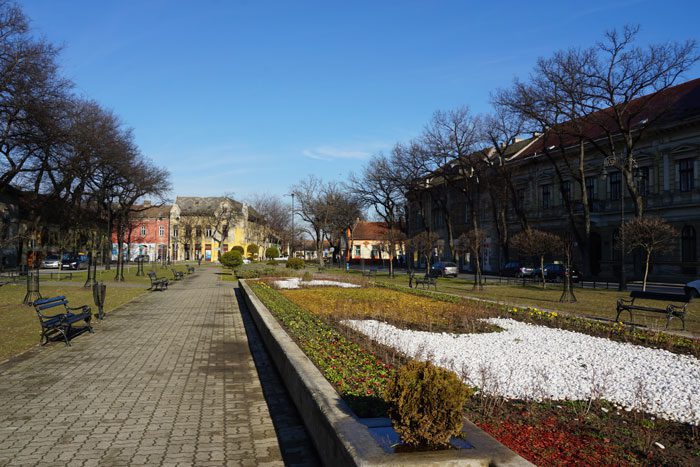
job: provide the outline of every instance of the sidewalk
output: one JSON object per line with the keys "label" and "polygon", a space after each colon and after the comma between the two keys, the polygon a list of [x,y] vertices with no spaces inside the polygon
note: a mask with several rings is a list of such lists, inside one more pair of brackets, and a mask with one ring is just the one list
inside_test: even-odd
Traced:
{"label": "sidewalk", "polygon": [[140,297],[96,326],[96,333],[77,336],[69,348],[58,342],[32,350],[17,360],[0,365],[0,466],[61,464],[70,465],[282,465],[282,455],[248,342],[246,331],[231,283],[218,282],[215,268],[202,268],[197,274],[163,292],[154,292]]}

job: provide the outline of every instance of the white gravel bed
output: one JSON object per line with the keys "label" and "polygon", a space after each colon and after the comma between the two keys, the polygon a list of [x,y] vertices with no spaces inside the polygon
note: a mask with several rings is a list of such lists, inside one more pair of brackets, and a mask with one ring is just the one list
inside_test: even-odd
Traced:
{"label": "white gravel bed", "polygon": [[488,319],[488,321],[503,328],[503,332],[472,334],[453,334],[406,330],[373,320],[348,320],[343,323],[382,344],[396,349],[413,358],[427,360],[456,372],[469,384],[479,387],[484,392],[511,398],[534,400],[576,400],[605,399],[627,410],[636,409],[670,420],[700,424],[700,362],[697,358],[610,340],[574,332],[523,323],[510,319]]}
{"label": "white gravel bed", "polygon": [[304,286],[329,286],[347,288],[353,288],[360,287],[360,285],[349,283],[327,280],[320,280],[302,281],[302,278],[294,277],[283,280],[275,281],[273,283],[276,288],[283,289],[298,289]]}

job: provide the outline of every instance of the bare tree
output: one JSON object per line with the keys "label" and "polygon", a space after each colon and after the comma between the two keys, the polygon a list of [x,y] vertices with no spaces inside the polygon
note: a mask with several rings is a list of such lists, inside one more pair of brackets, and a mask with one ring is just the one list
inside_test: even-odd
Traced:
{"label": "bare tree", "polygon": [[353,193],[347,190],[341,185],[332,182],[326,184],[321,195],[328,209],[328,213],[327,222],[324,228],[325,237],[333,249],[333,258],[335,261],[341,253],[341,239],[346,238],[348,231],[352,229],[358,219],[363,217],[360,200],[355,197]]}
{"label": "bare tree", "polygon": [[474,289],[483,290],[484,284],[481,262],[482,245],[483,245],[486,238],[485,232],[481,229],[471,229],[460,236],[458,240],[458,250],[463,253],[470,252],[474,266]]}
{"label": "bare tree", "polygon": [[291,192],[294,194],[298,201],[297,213],[307,226],[305,230],[311,237],[315,244],[317,257],[321,267],[323,267],[323,258],[322,249],[325,232],[331,216],[332,206],[326,203],[326,199],[323,195],[325,190],[325,185],[322,180],[312,175],[311,175],[292,187]]}
{"label": "bare tree", "polygon": [[672,109],[676,96],[666,91],[699,61],[696,40],[652,44],[644,48],[635,44],[640,27],[627,25],[622,31],[612,30],[605,33],[604,40],[598,43],[594,50],[596,58],[591,69],[588,85],[589,95],[583,105],[588,112],[588,119],[598,131],[588,133],[587,141],[603,154],[615,158],[617,167],[622,172],[627,188],[634,203],[636,216],[641,217],[644,209],[643,198],[634,179],[636,147],[649,130],[664,120]]}
{"label": "bare tree", "polygon": [[561,242],[557,236],[551,233],[535,229],[529,228],[517,233],[512,239],[512,244],[515,249],[519,251],[522,255],[538,257],[540,268],[542,287],[546,289],[546,275],[544,265],[544,260],[545,256],[555,251]]}
{"label": "bare tree", "polygon": [[645,268],[643,282],[643,290],[646,290],[648,276],[652,254],[672,251],[674,247],[674,242],[678,235],[678,231],[662,219],[655,217],[638,217],[625,222],[620,229],[620,235],[623,235],[625,239],[626,253],[630,253],[637,248],[641,248],[645,254]]}
{"label": "bare tree", "polygon": [[[471,114],[468,107],[464,106],[446,112],[440,111],[435,112],[430,122],[425,128],[421,139],[427,153],[428,169],[431,175],[429,180],[430,188],[427,192],[432,195],[433,202],[442,213],[444,217],[450,254],[454,259],[455,251],[455,238],[450,200],[450,189],[454,181],[464,179],[465,173],[473,170],[473,163],[469,160],[477,150],[481,134],[481,120]],[[464,184],[462,191],[468,198],[471,193]]]}
{"label": "bare tree", "polygon": [[435,232],[422,232],[407,240],[407,243],[413,251],[417,252],[420,256],[426,260],[426,274],[429,274],[430,270],[430,260],[433,254],[438,249],[440,238]]}
{"label": "bare tree", "polygon": [[390,265],[390,274],[393,278],[393,258],[396,247],[405,237],[406,228],[404,210],[406,203],[405,195],[402,189],[402,184],[395,174],[399,172],[393,165],[394,160],[381,154],[371,158],[365,166],[360,176],[351,174],[347,189],[352,192],[363,208],[367,209],[372,208],[376,213],[387,225],[387,234],[383,240],[386,244],[391,258]]}
{"label": "bare tree", "polygon": [[269,231],[270,237],[276,237],[281,244],[286,244],[291,245],[292,236],[291,227],[291,208],[280,196],[267,194],[258,193],[251,196],[247,201],[252,208],[262,216],[263,222]]}

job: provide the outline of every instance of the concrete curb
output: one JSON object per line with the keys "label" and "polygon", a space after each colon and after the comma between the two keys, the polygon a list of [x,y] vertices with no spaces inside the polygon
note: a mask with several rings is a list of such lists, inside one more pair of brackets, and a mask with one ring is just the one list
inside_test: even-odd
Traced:
{"label": "concrete curb", "polygon": [[306,356],[252,291],[244,279],[239,282],[247,305],[264,343],[291,397],[302,416],[306,427],[324,464],[336,466],[431,465],[487,466],[491,465],[510,466],[529,466],[533,465],[500,443],[470,422],[465,422],[463,431],[474,449],[453,450],[392,454],[386,453],[373,438],[366,426],[359,422],[347,405],[315,366]]}

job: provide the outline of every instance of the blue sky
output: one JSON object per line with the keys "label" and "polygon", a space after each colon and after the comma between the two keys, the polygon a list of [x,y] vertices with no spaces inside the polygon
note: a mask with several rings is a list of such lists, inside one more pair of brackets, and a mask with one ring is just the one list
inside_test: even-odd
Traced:
{"label": "blue sky", "polygon": [[[135,131],[136,141],[146,156],[171,170],[175,195],[218,195],[229,192],[241,200],[254,193],[287,193],[290,186],[311,173],[328,180],[344,178],[350,171],[359,171],[367,157],[418,135],[435,110],[468,105],[476,112],[489,111],[489,92],[508,85],[515,76],[526,77],[537,58],[567,47],[592,45],[605,30],[628,23],[641,24],[641,43],[698,38],[699,1],[576,1],[405,1],[127,0],[28,0],[20,2],[32,22],[34,33],[64,47],[60,60],[64,74],[76,83],[77,91],[114,110]],[[696,67],[687,78],[700,77],[700,67]]]}

